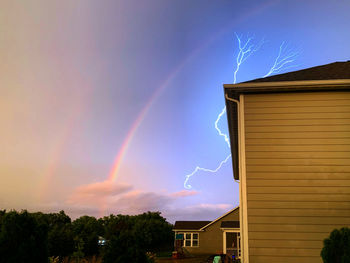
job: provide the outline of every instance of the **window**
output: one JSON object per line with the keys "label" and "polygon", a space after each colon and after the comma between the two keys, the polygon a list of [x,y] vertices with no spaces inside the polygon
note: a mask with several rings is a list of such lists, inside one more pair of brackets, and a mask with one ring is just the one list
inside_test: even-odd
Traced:
{"label": "window", "polygon": [[199,237],[198,233],[193,233],[192,236],[192,246],[196,247],[197,245],[198,247],[198,241]]}
{"label": "window", "polygon": [[199,234],[197,233],[186,233],[184,236],[184,246],[187,247],[198,247],[199,245]]}

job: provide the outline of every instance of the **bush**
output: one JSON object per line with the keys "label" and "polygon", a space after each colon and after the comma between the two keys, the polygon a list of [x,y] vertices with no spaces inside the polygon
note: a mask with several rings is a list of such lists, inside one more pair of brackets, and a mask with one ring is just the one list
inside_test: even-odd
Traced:
{"label": "bush", "polygon": [[349,263],[350,261],[350,229],[348,228],[341,228],[340,230],[336,229],[331,232],[330,237],[324,240],[324,246],[321,252],[321,256],[323,260],[324,263]]}

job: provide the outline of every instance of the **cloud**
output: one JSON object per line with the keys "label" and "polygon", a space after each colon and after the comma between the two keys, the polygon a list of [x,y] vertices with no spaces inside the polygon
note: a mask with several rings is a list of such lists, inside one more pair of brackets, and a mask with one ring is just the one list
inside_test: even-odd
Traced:
{"label": "cloud", "polygon": [[81,194],[91,195],[117,195],[130,190],[132,189],[132,186],[127,184],[121,184],[119,183],[117,184],[113,182],[109,181],[102,181],[104,182],[99,182],[81,186],[76,189],[77,192]]}
{"label": "cloud", "polygon": [[181,199],[190,197],[200,194],[196,191],[183,190],[171,193],[165,191],[155,192],[145,191],[134,189],[131,185],[107,181],[78,186],[61,207],[71,215],[75,217],[86,214],[98,217],[113,214],[126,214],[133,215],[143,213],[149,211],[160,211],[165,218],[172,223],[178,220],[212,220],[224,214],[234,207],[232,204],[218,203],[220,204],[208,203],[203,203],[184,207]]}
{"label": "cloud", "polygon": [[70,204],[78,204],[95,205],[99,205],[104,202],[108,199],[113,198],[129,191],[133,188],[131,185],[112,182],[110,181],[104,181],[102,182],[98,182],[80,186],[73,191],[72,195],[68,198],[67,202]]}
{"label": "cloud", "polygon": [[233,208],[232,205],[233,204],[207,204],[203,203],[205,204],[199,204],[188,208],[196,210],[201,211],[199,210],[216,211],[222,211],[227,210],[227,211]]}
{"label": "cloud", "polygon": [[[149,211],[162,211],[169,210],[172,203],[179,198],[194,195],[198,192],[192,191],[182,191],[173,193],[163,192],[148,192],[134,189],[131,185],[112,182],[110,181],[105,181],[81,186],[77,187],[65,202],[68,207],[70,206],[75,210],[89,211],[90,208],[94,213],[95,216],[102,216],[110,214],[137,214]],[[96,210],[100,212],[96,214]]]}
{"label": "cloud", "polygon": [[174,209],[168,210],[164,212],[164,216],[172,223],[179,220],[206,220],[211,221],[221,216],[229,211],[235,207],[231,204],[219,204],[203,203],[201,204]]}
{"label": "cloud", "polygon": [[149,211],[163,211],[170,208],[168,207],[174,202],[175,198],[168,194],[164,194],[152,192],[144,192],[135,190],[127,193],[123,195],[119,198],[110,202],[109,207],[111,212],[118,211],[118,213],[133,214],[137,214]]}
{"label": "cloud", "polygon": [[183,191],[176,192],[171,194],[171,196],[176,197],[184,197],[197,195],[199,192],[192,190],[191,191],[187,190],[181,190]]}

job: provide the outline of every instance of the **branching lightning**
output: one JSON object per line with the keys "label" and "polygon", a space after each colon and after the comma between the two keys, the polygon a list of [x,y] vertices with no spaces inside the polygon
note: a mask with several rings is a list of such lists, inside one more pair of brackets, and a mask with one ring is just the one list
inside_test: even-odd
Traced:
{"label": "branching lightning", "polygon": [[242,46],[242,36],[238,36],[235,32],[236,39],[237,37],[239,51],[236,58],[236,69],[234,72],[234,79],[233,83],[236,84],[237,79],[236,77],[242,63],[245,62],[248,57],[249,57],[261,48],[261,47],[265,42],[263,38],[258,44],[252,44],[253,37],[248,37],[245,43]]}
{"label": "branching lightning", "polygon": [[279,52],[278,55],[275,60],[274,63],[268,72],[264,77],[267,77],[273,74],[278,73],[282,70],[285,70],[297,66],[293,64],[296,58],[299,54],[299,53],[290,49],[288,49],[288,46],[284,44],[286,43],[284,42],[283,41],[279,48]]}
{"label": "branching lightning", "polygon": [[[235,33],[236,38],[238,42],[238,53],[236,57],[236,66],[233,75],[234,79],[233,83],[236,84],[237,78],[237,74],[239,71],[241,65],[253,54],[258,51],[265,42],[264,39],[255,44],[253,42],[254,38],[248,36],[243,44],[242,41],[242,36],[239,36]],[[300,54],[290,49],[283,41],[279,48],[279,52],[273,64],[267,73],[263,77],[267,77],[273,74],[281,72],[281,71],[295,66],[293,63],[298,55]],[[184,188],[191,189],[192,187],[188,182],[191,177],[200,171],[212,173],[216,173],[229,159],[232,155],[230,153],[225,159],[220,162],[218,166],[214,169],[210,169],[197,166],[190,174],[186,175],[184,183]],[[230,149],[230,143],[228,135],[222,132],[218,125],[222,117],[226,112],[226,107],[224,107],[218,116],[214,124],[215,129],[218,131],[219,136],[223,136],[225,141]]]}

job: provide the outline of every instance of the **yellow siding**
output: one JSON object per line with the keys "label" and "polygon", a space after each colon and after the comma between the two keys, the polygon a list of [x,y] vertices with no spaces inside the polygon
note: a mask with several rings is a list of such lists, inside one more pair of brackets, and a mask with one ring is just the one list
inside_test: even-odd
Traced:
{"label": "yellow siding", "polygon": [[247,193],[249,252],[250,263],[271,262],[322,262],[320,254],[323,245],[322,240],[326,238],[333,229],[345,226],[350,226],[350,92],[314,92],[313,93],[267,94],[246,95],[244,104]]}

